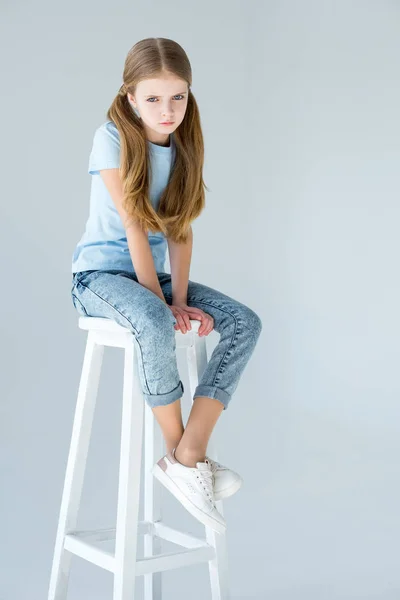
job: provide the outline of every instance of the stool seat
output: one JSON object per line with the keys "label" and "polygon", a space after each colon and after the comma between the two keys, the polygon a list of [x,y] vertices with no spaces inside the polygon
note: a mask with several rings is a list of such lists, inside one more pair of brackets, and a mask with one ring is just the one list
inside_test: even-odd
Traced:
{"label": "stool seat", "polygon": [[[80,316],[78,324],[81,329],[89,331],[91,330],[104,331],[112,333],[116,333],[131,332],[128,328],[122,326],[110,319],[101,317],[88,317]],[[200,321],[196,320],[190,319],[192,327],[191,331],[196,332],[198,331],[200,325]],[[176,333],[182,333],[179,329]]]}

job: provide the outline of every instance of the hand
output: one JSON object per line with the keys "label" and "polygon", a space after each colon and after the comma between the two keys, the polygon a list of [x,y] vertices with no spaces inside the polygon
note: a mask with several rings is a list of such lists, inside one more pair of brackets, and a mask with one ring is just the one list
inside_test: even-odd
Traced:
{"label": "hand", "polygon": [[200,309],[195,307],[191,307],[182,302],[170,305],[169,307],[173,313],[178,323],[174,325],[175,330],[181,330],[182,333],[186,333],[188,329],[191,330],[191,326],[190,319],[200,320],[201,324],[198,331],[198,336],[208,335],[213,330],[214,324],[214,319],[209,315]]}

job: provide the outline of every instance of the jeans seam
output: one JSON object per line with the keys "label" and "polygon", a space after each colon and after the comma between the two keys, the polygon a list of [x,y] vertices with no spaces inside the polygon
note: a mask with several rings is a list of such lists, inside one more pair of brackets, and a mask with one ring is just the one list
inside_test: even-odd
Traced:
{"label": "jeans seam", "polygon": [[161,393],[159,394],[155,394],[149,393],[148,395],[155,398],[159,396],[162,396],[170,394],[176,390],[181,384],[183,388],[183,384],[181,380],[179,380],[179,382],[175,388],[174,388],[168,392]]}
{"label": "jeans seam", "polygon": [[145,371],[143,354],[141,345],[138,337],[139,333],[132,323],[128,317],[127,317],[119,310],[105,299],[95,292],[88,287],[81,283],[80,285],[95,295],[100,299],[107,304],[114,310],[120,314],[123,318],[127,320],[130,325],[135,332],[136,335],[134,336],[138,344],[140,351],[142,363],[145,382],[148,392],[151,395]]}
{"label": "jeans seam", "polygon": [[83,311],[85,316],[88,316],[88,314],[84,306],[78,297],[73,292],[73,290],[71,290],[71,296],[78,302],[81,307]]}

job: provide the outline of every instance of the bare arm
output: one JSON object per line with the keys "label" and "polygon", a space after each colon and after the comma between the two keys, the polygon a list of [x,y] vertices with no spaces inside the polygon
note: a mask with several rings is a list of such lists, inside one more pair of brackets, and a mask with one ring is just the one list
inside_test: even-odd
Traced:
{"label": "bare arm", "polygon": [[190,228],[188,239],[186,243],[174,243],[171,239],[167,238],[171,269],[172,289],[172,304],[177,304],[181,302],[187,304],[187,296],[189,276],[193,244],[193,233],[191,225]]}
{"label": "bare arm", "polygon": [[159,283],[149,242],[147,232],[143,230],[137,222],[131,220],[123,207],[123,191],[122,182],[117,168],[99,170],[100,174],[121,218],[121,220],[126,232],[127,241],[132,261],[139,283],[157,295],[162,301],[166,303],[161,287]]}

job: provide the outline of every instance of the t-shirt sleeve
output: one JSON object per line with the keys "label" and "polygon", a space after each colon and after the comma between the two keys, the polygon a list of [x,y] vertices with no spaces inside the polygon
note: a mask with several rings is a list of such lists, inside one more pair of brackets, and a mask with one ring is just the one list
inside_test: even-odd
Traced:
{"label": "t-shirt sleeve", "polygon": [[115,126],[111,127],[109,124],[105,124],[97,128],[95,132],[93,140],[92,149],[90,155],[88,169],[88,173],[92,175],[98,174],[101,169],[119,168],[120,164],[120,146],[119,133]]}

